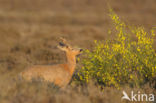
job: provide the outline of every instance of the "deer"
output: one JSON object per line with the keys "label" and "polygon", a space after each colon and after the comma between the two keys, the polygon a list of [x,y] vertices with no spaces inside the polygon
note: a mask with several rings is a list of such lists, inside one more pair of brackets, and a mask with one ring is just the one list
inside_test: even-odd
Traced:
{"label": "deer", "polygon": [[55,83],[53,84],[61,88],[65,88],[69,83],[71,80],[75,70],[76,64],[76,57],[82,53],[83,49],[78,48],[74,48],[70,45],[69,44],[66,40],[67,39],[61,38],[59,39],[62,41],[60,41],[58,46],[56,47],[65,52],[66,56],[66,63],[62,64],[45,65],[35,65],[28,68],[22,72],[21,71],[20,75],[24,80],[28,81],[32,81],[32,79],[35,79],[42,78],[43,81],[48,81],[46,82]]}

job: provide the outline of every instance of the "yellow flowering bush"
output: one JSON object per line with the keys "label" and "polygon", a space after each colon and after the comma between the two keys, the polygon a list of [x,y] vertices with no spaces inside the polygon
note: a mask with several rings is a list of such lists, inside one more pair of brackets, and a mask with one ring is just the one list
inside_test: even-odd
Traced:
{"label": "yellow flowering bush", "polygon": [[[95,46],[93,50],[86,50],[85,52],[85,56],[86,58],[82,61],[83,67],[79,70],[78,74],[79,80],[87,83],[91,80],[95,80],[102,86],[111,86],[120,87],[121,85],[128,84],[132,86],[141,86],[141,85],[153,80],[156,78],[156,55],[155,51],[153,47],[153,39],[155,35],[153,30],[151,30],[151,33],[147,33],[144,29],[143,27],[130,27],[120,20],[118,16],[112,11],[110,13],[110,17],[114,23],[116,32],[116,36],[115,40],[108,40],[104,42],[100,41],[95,41]],[[133,40],[130,35],[135,35],[137,39],[138,40]]]}

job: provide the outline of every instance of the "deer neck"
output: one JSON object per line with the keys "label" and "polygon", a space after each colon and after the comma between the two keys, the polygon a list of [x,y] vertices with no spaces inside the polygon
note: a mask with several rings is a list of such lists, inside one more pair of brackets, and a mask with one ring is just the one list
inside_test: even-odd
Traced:
{"label": "deer neck", "polygon": [[74,70],[75,72],[76,63],[76,59],[75,55],[69,54],[71,53],[66,53],[67,59],[67,64],[69,68],[70,75],[73,75]]}

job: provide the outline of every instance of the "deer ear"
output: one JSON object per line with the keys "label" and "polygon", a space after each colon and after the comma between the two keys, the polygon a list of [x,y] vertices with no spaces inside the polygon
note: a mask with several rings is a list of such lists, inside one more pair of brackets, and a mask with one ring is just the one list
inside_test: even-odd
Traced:
{"label": "deer ear", "polygon": [[62,46],[66,46],[64,43],[60,42],[59,41],[59,45]]}
{"label": "deer ear", "polygon": [[70,47],[70,46],[66,39],[62,37],[59,38],[61,42],[59,43],[66,45],[64,46]]}

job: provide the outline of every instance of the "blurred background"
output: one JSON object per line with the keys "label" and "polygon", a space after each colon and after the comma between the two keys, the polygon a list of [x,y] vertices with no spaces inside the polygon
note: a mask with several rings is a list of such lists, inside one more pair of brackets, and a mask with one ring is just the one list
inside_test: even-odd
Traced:
{"label": "blurred background", "polygon": [[[108,5],[119,15],[122,20],[131,25],[142,26],[148,29],[150,29],[155,26],[156,22],[156,0],[121,0],[120,2],[116,0],[97,0],[99,1],[91,0],[32,0],[0,0],[0,52],[6,53],[15,46],[27,45],[31,49],[34,45],[34,49],[35,48],[40,45],[55,46],[56,41],[55,39],[61,36],[65,37],[71,42],[75,45],[77,45],[83,48],[90,48],[93,40],[104,40],[109,38],[114,36],[108,34],[109,29],[112,28],[112,23],[108,15]],[[24,47],[25,50],[29,48]],[[42,48],[37,48],[40,49]]]}
{"label": "blurred background", "polygon": [[108,12],[108,5],[126,22],[132,25],[142,25],[146,28],[150,29],[151,27],[155,26],[156,20],[156,0],[121,0],[120,2],[116,0],[97,0],[99,1],[91,0],[32,0],[0,0],[0,38],[2,43],[0,43],[0,48],[4,51],[9,49],[7,48],[15,43],[21,42],[25,44],[29,42],[33,41],[39,44],[36,40],[42,39],[41,40],[42,43],[44,39],[52,39],[44,43],[52,44],[54,38],[61,36],[67,37],[73,44],[77,44],[82,47],[89,47],[91,41],[96,39],[101,40],[107,39],[107,34],[109,27],[110,29],[112,24],[109,19]]}
{"label": "blurred background", "polygon": [[[11,98],[9,102],[12,101],[12,103],[21,103],[16,101],[12,97],[20,98],[15,93],[17,86],[13,89],[12,84],[12,78],[14,77],[28,66],[35,64],[50,64],[61,63],[65,61],[64,55],[65,54],[55,48],[58,42],[58,37],[62,36],[66,38],[73,46],[89,49],[93,46],[95,40],[106,40],[115,36],[108,34],[109,29],[113,28],[112,23],[108,15],[109,11],[108,6],[110,6],[120,17],[123,21],[130,25],[143,26],[148,30],[155,26],[156,26],[156,0],[94,0],[0,0],[0,101],[3,99],[5,102]],[[26,95],[26,91],[21,93]],[[24,101],[25,99],[20,100]]]}

